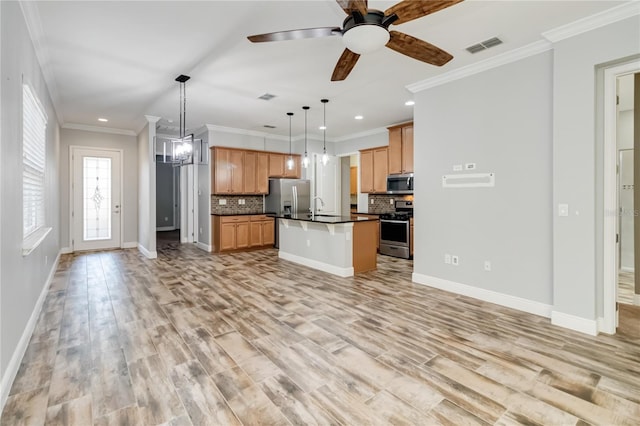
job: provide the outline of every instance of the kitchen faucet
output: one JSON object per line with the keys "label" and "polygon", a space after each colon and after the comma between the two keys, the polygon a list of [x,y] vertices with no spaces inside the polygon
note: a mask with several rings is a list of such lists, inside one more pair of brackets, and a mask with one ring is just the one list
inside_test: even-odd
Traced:
{"label": "kitchen faucet", "polygon": [[[326,205],[325,204],[323,200],[320,196],[315,196],[312,200],[313,203],[317,198],[319,200],[321,204],[321,208],[322,208]],[[311,210],[310,208],[312,214],[312,218],[315,217],[316,211],[316,207],[315,209],[316,204],[314,202],[314,206]]]}

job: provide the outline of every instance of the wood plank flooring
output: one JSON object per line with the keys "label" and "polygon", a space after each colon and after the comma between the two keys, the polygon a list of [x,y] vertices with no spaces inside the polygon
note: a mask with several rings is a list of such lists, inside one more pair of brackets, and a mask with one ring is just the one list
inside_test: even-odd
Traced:
{"label": "wood plank flooring", "polygon": [[411,261],[379,256],[379,270],[350,278],[339,278],[278,259],[276,249],[214,256],[187,245],[164,244],[156,260],[146,259],[134,249],[63,256],[0,421],[4,425],[291,425],[306,424],[337,425],[459,425],[463,424],[632,425],[640,424],[640,339],[637,333],[590,337],[552,326],[547,319],[411,283]]}

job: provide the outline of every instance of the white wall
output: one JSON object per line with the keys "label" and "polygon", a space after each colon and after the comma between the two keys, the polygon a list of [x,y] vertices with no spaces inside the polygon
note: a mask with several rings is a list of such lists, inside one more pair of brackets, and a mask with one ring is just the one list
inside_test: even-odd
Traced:
{"label": "white wall", "polygon": [[159,118],[147,116],[147,120],[149,121],[137,136],[138,166],[137,170],[138,176],[138,244],[140,251],[148,257],[153,258],[157,257],[156,248],[156,202],[155,165],[154,161],[155,153],[154,141],[155,133],[155,124]]}
{"label": "white wall", "polygon": [[[59,156],[60,152],[59,129],[55,112],[18,2],[0,2],[0,66],[1,138],[2,166],[0,173],[0,204],[2,208],[0,223],[2,234],[0,241],[0,342],[0,411],[3,406],[39,313],[50,278],[54,272],[60,248]],[[22,257],[22,188],[20,181],[22,170],[22,78],[29,83],[42,104],[48,116],[46,139],[45,214],[45,226],[53,228],[41,245],[26,257]]]}
{"label": "white wall", "polygon": [[[211,169],[212,159],[209,157],[209,165],[196,165],[198,173],[198,220],[197,241],[200,247],[207,250],[211,250],[212,243],[211,226]],[[196,137],[202,139],[205,146],[209,146],[209,130],[204,133]]]}
{"label": "white wall", "polygon": [[553,72],[554,98],[552,108],[554,115],[553,174],[554,206],[567,202],[571,214],[567,217],[554,216],[554,236],[553,247],[554,269],[554,312],[560,313],[567,319],[576,318],[588,321],[592,326],[602,314],[603,284],[602,274],[603,266],[602,240],[603,218],[602,212],[603,198],[603,140],[602,131],[594,132],[597,128],[595,106],[602,110],[602,101],[597,102],[596,71],[605,64],[640,54],[640,27],[636,16],[554,43]]}
{"label": "white wall", "polygon": [[60,215],[61,245],[65,248],[70,248],[70,178],[71,174],[70,157],[70,146],[81,146],[95,148],[118,149],[123,151],[123,162],[122,166],[124,181],[123,187],[122,210],[123,244],[134,244],[138,239],[138,188],[137,184],[138,176],[138,154],[136,137],[121,135],[62,128],[61,133],[60,174],[60,194],[61,198]]}
{"label": "white wall", "polygon": [[341,156],[342,155],[355,153],[360,150],[365,149],[383,146],[387,146],[389,142],[388,139],[388,132],[385,127],[378,132],[364,136],[356,136],[347,140],[335,143],[335,155]]}
{"label": "white wall", "polygon": [[[415,144],[414,149],[416,181],[420,183],[415,190],[415,246],[414,273],[421,276],[420,280],[428,282],[435,278],[524,299],[547,306],[552,305],[552,220],[551,216],[552,162],[552,56],[549,51],[526,59],[419,92],[415,94],[414,119]],[[442,188],[441,177],[452,173],[453,164],[477,163],[477,172],[495,172],[496,184],[494,188]],[[459,267],[443,263],[445,254],[457,255],[460,260]],[[492,271],[484,271],[484,261],[491,261]]]}

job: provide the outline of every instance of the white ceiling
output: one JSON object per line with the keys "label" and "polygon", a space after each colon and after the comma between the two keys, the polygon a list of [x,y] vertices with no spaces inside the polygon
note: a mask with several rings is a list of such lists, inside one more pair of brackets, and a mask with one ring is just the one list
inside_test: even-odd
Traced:
{"label": "white ceiling", "polygon": [[[347,79],[342,82],[330,82],[330,75],[344,48],[340,37],[253,44],[245,38],[249,35],[283,30],[321,26],[340,26],[346,15],[334,0],[262,1],[237,1],[44,1],[35,3],[36,21],[30,20],[30,29],[37,32],[39,55],[62,123],[99,126],[138,131],[143,123],[145,114],[171,119],[177,125],[179,113],[179,84],[173,80],[181,73],[192,76],[187,84],[187,125],[192,128],[209,124],[288,136],[288,111],[293,111],[293,133],[299,136],[304,130],[301,106],[309,104],[309,132],[318,134],[322,118],[321,98],[327,98],[327,139],[334,139],[412,119],[412,108],[403,104],[412,97],[406,86],[541,40],[544,32],[624,3],[619,1],[466,1],[431,15],[392,28],[431,42],[454,55],[454,59],[440,69],[386,49],[362,56]],[[474,55],[465,51],[466,47],[495,36],[502,38],[504,44]],[[384,10],[397,2],[369,0],[369,7]],[[267,92],[278,96],[269,102],[256,99]],[[109,118],[108,124],[98,123],[98,117]],[[277,126],[272,130],[264,128],[265,124]],[[360,113],[364,120],[353,120]]]}

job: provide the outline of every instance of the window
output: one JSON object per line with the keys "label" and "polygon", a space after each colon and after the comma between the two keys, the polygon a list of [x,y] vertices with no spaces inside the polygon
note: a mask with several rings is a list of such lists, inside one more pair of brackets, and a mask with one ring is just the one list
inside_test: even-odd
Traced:
{"label": "window", "polygon": [[23,239],[26,239],[44,226],[45,210],[44,204],[45,186],[45,154],[47,118],[40,103],[28,85],[23,84],[23,173],[22,177],[23,187]]}

